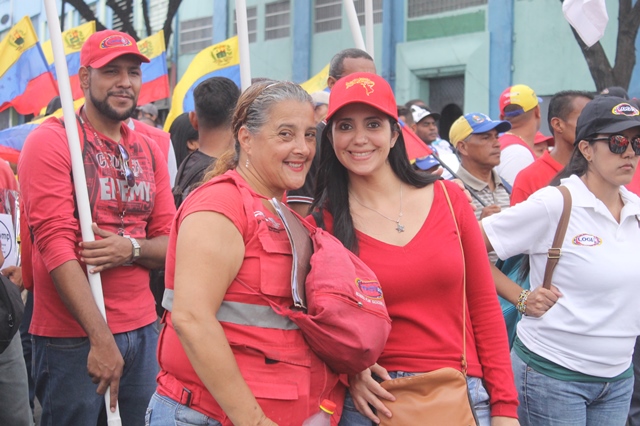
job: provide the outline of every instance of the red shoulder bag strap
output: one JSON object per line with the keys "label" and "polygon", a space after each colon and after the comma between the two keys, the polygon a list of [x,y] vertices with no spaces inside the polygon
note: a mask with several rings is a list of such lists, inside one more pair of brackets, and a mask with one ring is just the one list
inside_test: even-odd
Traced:
{"label": "red shoulder bag strap", "polygon": [[546,289],[550,289],[553,272],[561,256],[561,249],[567,229],[570,217],[572,202],[571,194],[565,186],[560,186],[558,187],[563,197],[563,210],[557,227],[552,246],[548,251],[548,257],[544,273],[543,286]]}

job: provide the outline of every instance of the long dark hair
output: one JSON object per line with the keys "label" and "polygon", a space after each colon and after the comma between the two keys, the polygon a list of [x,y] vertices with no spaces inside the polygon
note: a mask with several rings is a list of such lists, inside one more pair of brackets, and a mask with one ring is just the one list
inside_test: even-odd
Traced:
{"label": "long dark hair", "polygon": [[[348,187],[349,181],[348,171],[338,159],[328,137],[332,124],[332,120],[327,123],[322,135],[320,163],[316,179],[314,201],[310,210],[321,209],[327,209],[333,218],[333,235],[340,240],[346,248],[357,254],[358,250],[358,244],[355,233],[355,229],[350,212]],[[418,188],[424,187],[438,180],[439,176],[416,171],[409,162],[401,129],[397,121],[390,117],[391,129],[400,133],[394,146],[390,151],[387,159],[394,174],[403,182]]]}
{"label": "long dark hair", "polygon": [[[574,148],[569,163],[553,178],[549,186],[559,186],[561,180],[575,174],[576,176],[581,177],[588,171],[588,162],[582,153],[579,148],[579,143],[574,145]],[[591,145],[595,143],[591,140],[585,139]]]}

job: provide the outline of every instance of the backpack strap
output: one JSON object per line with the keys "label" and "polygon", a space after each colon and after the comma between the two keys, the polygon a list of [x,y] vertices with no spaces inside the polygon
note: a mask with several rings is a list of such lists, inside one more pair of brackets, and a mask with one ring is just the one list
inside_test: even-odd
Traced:
{"label": "backpack strap", "polygon": [[544,277],[542,286],[547,289],[550,289],[553,272],[561,256],[561,249],[568,226],[572,205],[572,199],[569,190],[564,186],[559,186],[558,188],[562,194],[563,200],[563,210],[557,227],[552,246],[548,251],[548,257],[545,269]]}
{"label": "backpack strap", "polygon": [[504,187],[508,194],[511,195],[512,193],[512,185],[509,184],[505,179],[500,176],[499,176]]}

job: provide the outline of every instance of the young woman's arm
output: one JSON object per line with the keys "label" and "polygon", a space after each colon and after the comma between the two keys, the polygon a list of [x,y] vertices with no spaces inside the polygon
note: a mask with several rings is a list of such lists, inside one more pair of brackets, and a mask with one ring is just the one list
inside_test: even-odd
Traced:
{"label": "young woman's arm", "polygon": [[173,311],[172,322],[194,370],[234,425],[275,425],[263,412],[241,374],[222,327],[215,317],[228,288],[241,267],[244,258],[245,248],[242,236],[231,220],[221,214],[212,212],[197,212],[187,216],[181,223],[177,240]]}

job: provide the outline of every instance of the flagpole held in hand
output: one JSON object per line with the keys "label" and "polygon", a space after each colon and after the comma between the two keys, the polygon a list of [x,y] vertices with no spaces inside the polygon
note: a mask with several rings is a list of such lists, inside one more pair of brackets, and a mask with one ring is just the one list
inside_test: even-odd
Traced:
{"label": "flagpole held in hand", "polygon": [[[73,179],[81,232],[83,241],[95,241],[95,237],[91,227],[92,221],[84,168],[72,96],[71,88],[58,15],[55,0],[44,0],[49,31],[54,57],[54,62],[58,80],[60,97],[64,115],[65,128],[70,151]],[[91,290],[97,306],[106,322],[106,316],[100,273],[89,273],[89,265],[87,265],[87,275]],[[110,391],[108,387],[105,396],[105,402],[108,426],[122,426],[118,405],[116,405],[115,412],[110,412]]]}

